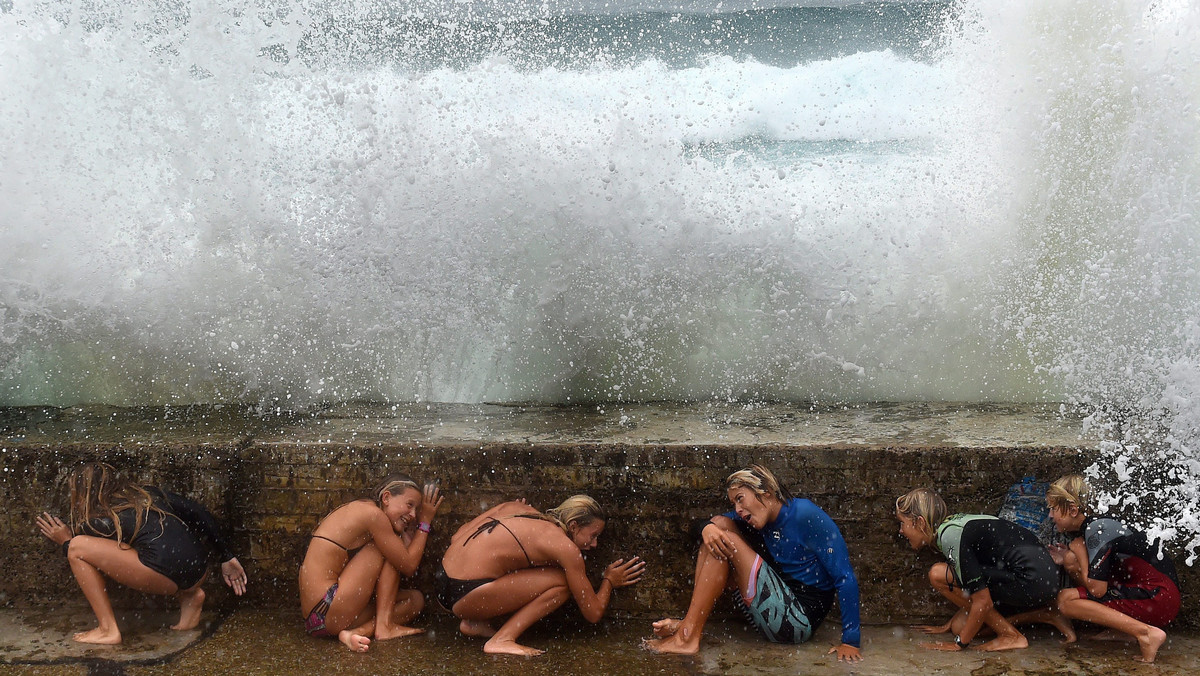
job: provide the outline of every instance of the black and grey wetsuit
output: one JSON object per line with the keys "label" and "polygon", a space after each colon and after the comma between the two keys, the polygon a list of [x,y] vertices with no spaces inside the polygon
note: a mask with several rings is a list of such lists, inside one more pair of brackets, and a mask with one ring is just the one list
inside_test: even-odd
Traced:
{"label": "black and grey wetsuit", "polygon": [[[164,575],[177,584],[180,590],[190,589],[200,582],[207,570],[211,553],[216,552],[219,561],[224,562],[234,558],[234,554],[212,515],[200,504],[187,498],[153,487],[145,487],[151,496],[153,505],[166,513],[166,517],[153,510],[148,510],[141,528],[136,530],[136,515],[134,509],[123,509],[117,513],[121,526],[121,540],[136,552],[140,561],[149,568]],[[95,518],[82,526],[79,534],[114,539],[117,533],[110,518]]]}
{"label": "black and grey wetsuit", "polygon": [[1055,599],[1058,589],[1058,570],[1045,547],[1039,543],[1035,534],[1022,526],[988,515],[957,514],[949,517],[938,527],[936,537],[937,547],[946,557],[957,583],[970,595],[988,588],[998,610],[1005,615],[1049,606]]}

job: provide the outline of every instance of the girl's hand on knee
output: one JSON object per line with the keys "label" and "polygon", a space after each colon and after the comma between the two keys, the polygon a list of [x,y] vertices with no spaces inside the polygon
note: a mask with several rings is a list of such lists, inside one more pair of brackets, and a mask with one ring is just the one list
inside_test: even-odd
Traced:
{"label": "girl's hand on knee", "polygon": [[236,557],[221,564],[222,576],[226,584],[234,590],[235,594],[240,596],[245,593],[247,582],[247,576],[244,569]]}
{"label": "girl's hand on knee", "polygon": [[71,539],[73,536],[71,529],[60,519],[45,512],[41,516],[37,517],[36,522],[42,534],[56,544],[61,545]]}

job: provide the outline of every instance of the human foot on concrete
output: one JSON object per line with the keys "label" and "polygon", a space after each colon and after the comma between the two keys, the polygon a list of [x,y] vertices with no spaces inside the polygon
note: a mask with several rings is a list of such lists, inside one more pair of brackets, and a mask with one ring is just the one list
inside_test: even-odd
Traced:
{"label": "human foot on concrete", "polygon": [[479,620],[461,620],[459,627],[459,631],[464,635],[477,637],[490,638],[496,634],[497,630],[489,621]]}
{"label": "human foot on concrete", "polygon": [[1142,662],[1149,663],[1153,663],[1156,657],[1158,651],[1166,640],[1166,634],[1163,630],[1153,626],[1149,626],[1147,631],[1142,635],[1137,636],[1138,645],[1141,651],[1141,655],[1135,659]]}
{"label": "human foot on concrete", "polygon": [[184,591],[177,594],[181,604],[180,618],[177,624],[171,625],[171,629],[182,631],[194,629],[198,626],[205,599],[205,592],[198,586],[190,590]]}
{"label": "human foot on concrete", "polygon": [[674,635],[677,631],[682,620],[673,618],[665,618],[652,623],[654,635],[659,638],[665,638]]}
{"label": "human foot on concrete", "polygon": [[122,641],[122,636],[118,628],[114,627],[110,628],[100,627],[84,632],[80,632],[73,635],[73,640],[82,643],[106,645],[119,645]]}
{"label": "human foot on concrete", "polygon": [[371,641],[368,637],[354,633],[349,630],[342,630],[338,635],[339,641],[353,652],[366,652],[369,648]]}
{"label": "human foot on concrete", "polygon": [[1064,638],[1062,643],[1067,644],[1076,642],[1078,637],[1076,632],[1070,619],[1056,612],[1056,616],[1050,620],[1050,623],[1063,634]]}
{"label": "human foot on concrete", "polygon": [[993,652],[1020,649],[1028,648],[1028,641],[1025,636],[1019,633],[1005,633],[979,646],[978,650],[986,652]]}
{"label": "human foot on concrete", "polygon": [[488,654],[506,654],[524,656],[535,656],[544,654],[545,651],[521,645],[512,640],[491,638],[484,646],[484,652]]}
{"label": "human foot on concrete", "polygon": [[400,625],[389,625],[382,627],[376,626],[374,638],[377,640],[386,640],[410,636],[425,633],[424,629]]}
{"label": "human foot on concrete", "polygon": [[684,628],[664,638],[650,639],[642,641],[642,648],[657,654],[678,654],[693,655],[699,653],[700,641],[699,636],[690,637],[688,629]]}

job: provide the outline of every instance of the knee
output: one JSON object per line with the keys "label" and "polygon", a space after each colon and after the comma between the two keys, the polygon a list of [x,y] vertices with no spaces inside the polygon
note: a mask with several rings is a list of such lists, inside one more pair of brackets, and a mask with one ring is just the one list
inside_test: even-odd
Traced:
{"label": "knee", "polygon": [[403,590],[401,593],[401,600],[405,602],[412,608],[414,612],[420,613],[424,609],[426,602],[424,595],[418,590],[413,589],[411,590]]}
{"label": "knee", "polygon": [[88,537],[78,536],[72,538],[68,541],[67,552],[67,557],[68,561],[86,561],[89,555],[94,549],[94,545]]}
{"label": "knee", "polygon": [[944,563],[937,563],[930,568],[928,574],[929,583],[936,588],[948,588],[949,570],[948,565]]}
{"label": "knee", "polygon": [[1055,605],[1060,612],[1064,612],[1068,608],[1076,601],[1080,599],[1077,588],[1072,587],[1060,590],[1057,595]]}
{"label": "knee", "polygon": [[571,594],[569,589],[566,585],[564,580],[564,584],[560,586],[553,586],[545,592],[545,597],[556,605],[561,605],[571,598]]}

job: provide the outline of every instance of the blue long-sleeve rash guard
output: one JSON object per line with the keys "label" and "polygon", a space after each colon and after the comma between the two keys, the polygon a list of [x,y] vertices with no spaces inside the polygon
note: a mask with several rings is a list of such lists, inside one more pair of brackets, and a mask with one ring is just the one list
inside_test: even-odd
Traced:
{"label": "blue long-sleeve rash guard", "polygon": [[[849,559],[847,546],[836,524],[822,509],[808,499],[793,498],[782,506],[777,518],[760,531],[767,549],[779,567],[779,572],[799,582],[825,590],[836,588],[842,620],[842,642],[856,647],[860,645],[861,636],[859,587]],[[732,510],[723,515],[742,524],[746,523]]]}

